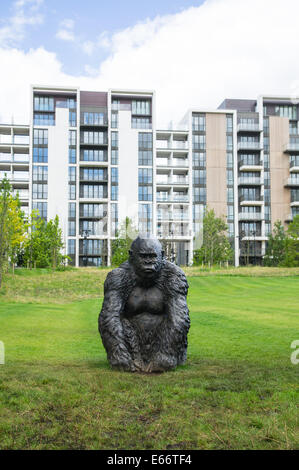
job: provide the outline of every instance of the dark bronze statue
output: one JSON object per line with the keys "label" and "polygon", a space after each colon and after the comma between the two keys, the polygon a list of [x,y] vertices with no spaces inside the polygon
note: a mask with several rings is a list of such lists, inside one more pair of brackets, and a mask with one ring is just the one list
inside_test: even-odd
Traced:
{"label": "dark bronze statue", "polygon": [[99,319],[99,329],[109,362],[112,367],[127,371],[158,372],[172,369],[186,361],[187,343],[187,334],[190,326],[189,313],[186,301],[188,285],[185,275],[180,268],[164,259],[164,254],[160,242],[155,239],[138,238],[133,241],[129,255],[129,260],[109,273],[104,284],[104,300]]}

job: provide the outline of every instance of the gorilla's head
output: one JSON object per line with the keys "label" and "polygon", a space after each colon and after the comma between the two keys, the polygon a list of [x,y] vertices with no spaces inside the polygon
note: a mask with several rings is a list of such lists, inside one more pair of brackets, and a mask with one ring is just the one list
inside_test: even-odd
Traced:
{"label": "gorilla's head", "polygon": [[164,260],[164,253],[162,247],[160,243],[157,239],[149,238],[145,238],[137,237],[132,243],[131,248],[129,251],[130,256],[129,261],[134,270],[138,277],[145,280],[148,279],[148,280],[153,279],[158,276],[163,266]]}

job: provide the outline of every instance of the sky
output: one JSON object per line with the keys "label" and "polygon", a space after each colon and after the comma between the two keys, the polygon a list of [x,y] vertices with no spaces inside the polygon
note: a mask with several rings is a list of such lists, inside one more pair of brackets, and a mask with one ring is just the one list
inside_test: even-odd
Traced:
{"label": "sky", "polygon": [[170,121],[179,122],[190,106],[208,109],[216,108],[225,98],[255,98],[260,94],[281,94],[293,96],[299,95],[299,37],[298,30],[299,0],[152,0],[148,2],[133,0],[71,0],[1,0],[0,30],[0,121],[4,122],[13,115],[16,120],[29,121],[30,84],[46,85],[77,86],[84,90],[104,91],[111,88],[146,89],[156,91],[158,125],[162,126]]}

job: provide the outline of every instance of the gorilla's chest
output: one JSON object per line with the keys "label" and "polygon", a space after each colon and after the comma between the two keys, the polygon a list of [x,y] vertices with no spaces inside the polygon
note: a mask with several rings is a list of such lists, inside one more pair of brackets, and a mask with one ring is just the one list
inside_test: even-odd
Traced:
{"label": "gorilla's chest", "polygon": [[164,302],[163,293],[157,287],[145,288],[136,286],[132,291],[127,301],[125,308],[125,313],[128,317],[133,316],[140,314],[148,313],[154,315],[159,315],[163,314],[164,308]]}

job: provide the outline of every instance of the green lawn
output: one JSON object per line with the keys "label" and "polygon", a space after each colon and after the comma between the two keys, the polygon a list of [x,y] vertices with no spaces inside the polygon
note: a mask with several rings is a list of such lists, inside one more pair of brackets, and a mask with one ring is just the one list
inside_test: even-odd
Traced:
{"label": "green lawn", "polygon": [[0,340],[5,343],[6,365],[0,365],[0,449],[282,449],[299,449],[298,415],[299,393],[299,365],[292,365],[290,361],[292,340],[299,339],[299,278],[297,270],[275,271],[275,277],[267,277],[268,270],[249,270],[209,272],[188,269],[190,289],[188,299],[191,321],[187,364],[172,372],[152,375],[144,375],[110,371],[97,329],[97,319],[102,300],[102,283],[108,271],[102,270],[82,269],[64,273],[32,272],[20,271],[15,277],[9,276],[0,295]]}

